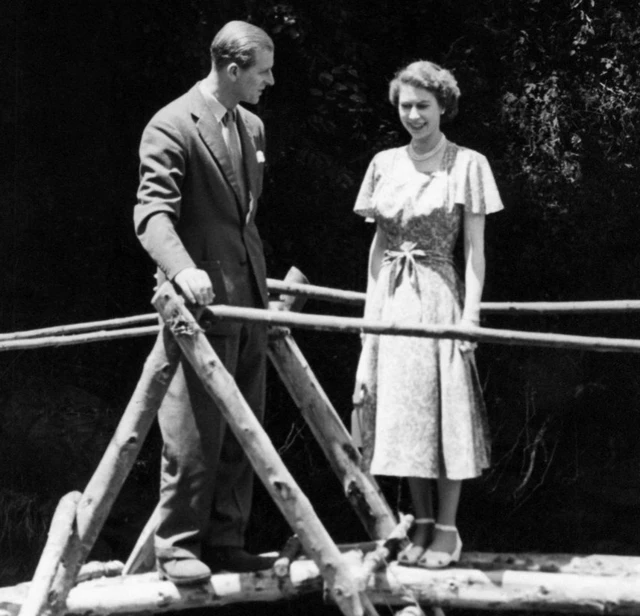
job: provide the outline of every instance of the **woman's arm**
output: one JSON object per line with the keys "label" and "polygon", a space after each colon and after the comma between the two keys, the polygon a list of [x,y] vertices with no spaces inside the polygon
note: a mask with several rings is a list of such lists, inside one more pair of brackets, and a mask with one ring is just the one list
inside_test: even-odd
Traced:
{"label": "woman's arm", "polygon": [[369,254],[368,272],[368,276],[364,317],[367,319],[372,297],[378,277],[385,250],[388,245],[388,239],[386,233],[378,226],[372,242]]}
{"label": "woman's arm", "polygon": [[[365,319],[370,317],[372,299],[379,274],[380,269],[388,243],[388,239],[386,233],[378,226],[371,245],[369,253],[367,288],[364,315]],[[364,378],[361,371],[367,369],[366,365],[360,361],[356,375],[353,399],[354,406],[357,407],[362,404],[364,397]],[[366,334],[361,333],[360,336],[364,345]]]}
{"label": "woman's arm", "polygon": [[464,213],[464,244],[465,266],[465,294],[462,320],[478,325],[480,317],[480,304],[484,285],[485,273],[484,235],[485,223],[485,215]]}

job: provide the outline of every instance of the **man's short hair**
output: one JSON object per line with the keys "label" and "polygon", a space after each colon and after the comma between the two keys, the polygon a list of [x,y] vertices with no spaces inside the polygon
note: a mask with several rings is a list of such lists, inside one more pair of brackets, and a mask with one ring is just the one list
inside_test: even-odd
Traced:
{"label": "man's short hair", "polygon": [[272,39],[260,28],[243,21],[230,21],[215,36],[210,47],[211,60],[216,69],[221,69],[233,62],[243,69],[249,68],[255,63],[257,50],[275,51]]}

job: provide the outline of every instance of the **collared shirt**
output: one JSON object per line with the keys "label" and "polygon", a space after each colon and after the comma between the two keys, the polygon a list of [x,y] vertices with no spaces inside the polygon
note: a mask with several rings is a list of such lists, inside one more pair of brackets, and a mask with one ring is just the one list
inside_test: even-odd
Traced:
{"label": "collared shirt", "polygon": [[213,112],[214,115],[219,124],[222,124],[223,118],[227,112],[227,108],[219,102],[217,98],[209,91],[206,88],[203,81],[200,81],[198,84],[200,91]]}
{"label": "collared shirt", "polygon": [[[246,202],[247,194],[243,165],[240,140],[237,125],[238,112],[236,108],[229,110],[223,105],[219,101],[212,93],[205,88],[204,84],[201,80],[198,85],[200,90],[219,124],[223,138],[227,147],[238,182],[240,188],[242,200]],[[228,113],[233,115],[235,122],[227,122],[226,117]],[[249,214],[246,215],[248,221]],[[244,207],[248,204],[243,203]]]}

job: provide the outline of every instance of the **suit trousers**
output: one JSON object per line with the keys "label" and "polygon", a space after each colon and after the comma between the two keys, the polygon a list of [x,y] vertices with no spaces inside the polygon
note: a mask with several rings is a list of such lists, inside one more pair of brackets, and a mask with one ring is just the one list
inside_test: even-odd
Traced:
{"label": "suit trousers", "polygon": [[[251,507],[254,473],[250,463],[227,423],[186,359],[182,358],[159,412],[159,422],[164,442],[162,456],[160,491],[160,521],[155,538],[156,556],[160,558],[199,558],[201,545],[242,547]],[[259,420],[263,421],[265,400],[267,328],[264,323],[232,324],[233,334],[207,336],[214,350],[234,378],[241,393]]]}

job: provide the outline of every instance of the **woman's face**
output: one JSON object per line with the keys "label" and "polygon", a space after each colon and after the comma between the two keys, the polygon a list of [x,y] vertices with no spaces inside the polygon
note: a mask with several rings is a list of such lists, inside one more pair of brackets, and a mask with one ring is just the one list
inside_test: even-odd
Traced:
{"label": "woman's face", "polygon": [[439,135],[440,127],[440,121],[443,110],[432,92],[426,89],[406,84],[401,84],[399,89],[398,108],[400,120],[405,128],[414,140],[426,141],[433,135]]}

